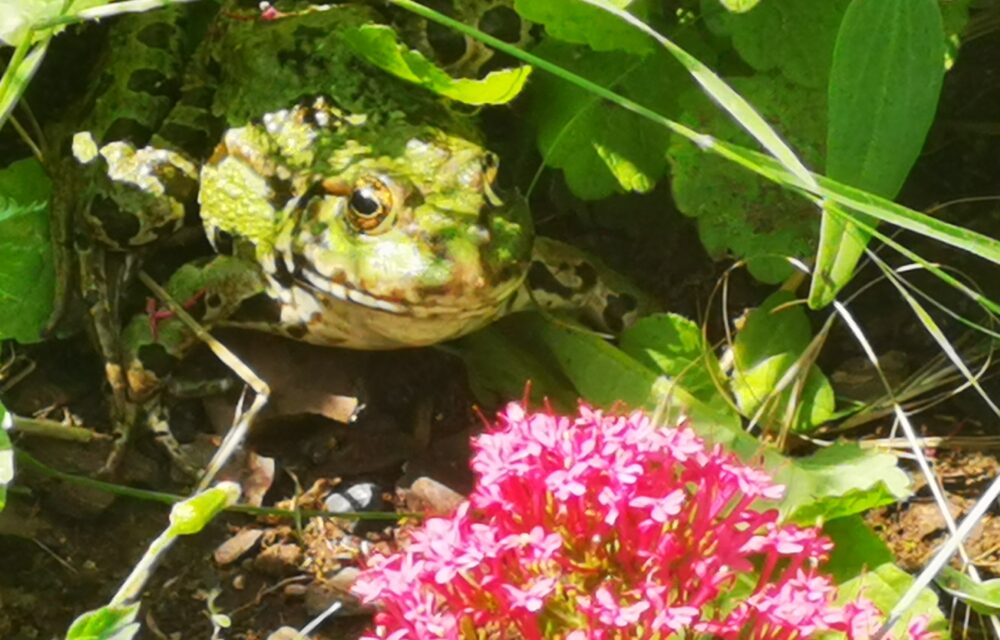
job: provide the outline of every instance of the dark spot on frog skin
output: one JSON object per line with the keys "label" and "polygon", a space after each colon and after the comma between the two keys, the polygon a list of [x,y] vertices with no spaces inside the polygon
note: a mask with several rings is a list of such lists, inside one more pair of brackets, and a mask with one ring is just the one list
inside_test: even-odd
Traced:
{"label": "dark spot on frog skin", "polygon": [[606,305],[602,314],[603,321],[608,329],[615,333],[622,331],[626,325],[626,316],[638,307],[638,301],[630,294],[614,294],[608,296]]}
{"label": "dark spot on frog skin", "polygon": [[[274,261],[275,267],[273,271],[269,274],[283,289],[290,289],[294,284],[296,280],[295,274],[288,271],[285,261],[280,258]],[[300,266],[296,263],[296,272]],[[295,262],[298,263],[298,258]]]}
{"label": "dark spot on frog skin", "polygon": [[593,288],[597,282],[598,278],[596,270],[590,263],[583,262],[575,265],[574,271],[581,282],[580,290],[585,291]]}
{"label": "dark spot on frog skin", "polygon": [[128,246],[141,228],[140,220],[134,215],[123,211],[111,199],[104,197],[98,197],[91,203],[90,214],[99,224],[104,233],[111,241],[119,246]]}
{"label": "dark spot on frog skin", "polygon": [[221,296],[216,293],[211,293],[205,296],[205,304],[208,310],[214,310],[221,306],[222,302]]}
{"label": "dark spot on frog skin", "polygon": [[173,39],[177,37],[177,30],[173,24],[166,22],[160,22],[147,25],[136,34],[138,41],[151,48],[160,49],[168,49]]}
{"label": "dark spot on frog skin", "polygon": [[288,201],[292,199],[293,195],[293,191],[291,182],[280,178],[276,176],[270,176],[268,180],[268,186],[273,194],[271,201],[276,209],[282,209]]}
{"label": "dark spot on frog skin", "polygon": [[142,345],[137,352],[137,356],[144,369],[152,372],[158,377],[162,379],[171,373],[177,365],[177,359],[168,353],[166,349],[163,345],[156,343]]}
{"label": "dark spot on frog skin", "polygon": [[214,235],[212,241],[217,252],[221,254],[229,254],[233,252],[234,244],[232,235],[224,230],[217,230]]}
{"label": "dark spot on frog skin", "polygon": [[130,91],[168,98],[174,100],[179,95],[179,85],[176,78],[171,78],[156,69],[140,69],[133,72],[129,77],[127,86]]}
{"label": "dark spot on frog skin", "polygon": [[152,134],[152,130],[146,125],[138,121],[131,118],[117,118],[108,128],[105,132],[102,141],[113,140],[128,140],[133,142],[138,145],[145,144]]}
{"label": "dark spot on frog skin", "polygon": [[214,100],[215,92],[212,87],[205,85],[201,85],[193,87],[188,87],[184,89],[181,95],[181,101],[185,104],[202,109],[210,109]]}
{"label": "dark spot on frog skin", "polygon": [[175,120],[166,122],[158,133],[158,137],[168,142],[177,148],[185,149],[197,157],[204,157],[214,144],[209,128],[194,126]]}
{"label": "dark spot on frog skin", "polygon": [[258,324],[264,324],[277,327],[280,323],[280,306],[265,293],[261,292],[243,301],[237,311],[230,319],[237,323]]}
{"label": "dark spot on frog skin", "polygon": [[572,289],[562,284],[558,280],[547,267],[538,262],[533,262],[529,270],[527,277],[528,284],[531,289],[544,291],[560,297],[568,298],[575,293]]}

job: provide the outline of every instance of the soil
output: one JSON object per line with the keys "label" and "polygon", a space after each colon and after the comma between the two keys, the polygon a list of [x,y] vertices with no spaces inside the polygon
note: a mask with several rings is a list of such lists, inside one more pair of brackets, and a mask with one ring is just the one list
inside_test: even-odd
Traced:
{"label": "soil", "polygon": [[[438,349],[364,355],[233,332],[219,338],[265,373],[276,392],[246,445],[242,472],[253,476],[261,504],[301,510],[330,508],[332,497],[362,486],[372,497],[362,508],[383,512],[444,508],[469,487],[468,440],[483,425],[461,361]],[[318,639],[355,639],[369,622],[368,612],[345,594],[362,548],[392,546],[398,523],[395,518],[363,520],[223,514],[198,535],[183,538],[171,550],[144,593],[140,638],[210,638],[214,612],[227,615],[232,625],[220,635],[230,639],[261,640],[283,627],[301,628],[337,600],[346,605],[311,635]],[[169,508],[147,497],[135,498],[55,479],[22,462],[5,510],[0,513],[0,638],[15,640],[61,637],[76,615],[106,603],[152,539],[165,527]],[[676,212],[662,213],[670,194],[665,184],[646,197],[624,196],[589,205],[569,197],[558,174],[546,173],[539,188],[543,232],[566,238],[599,254],[678,313],[700,320],[724,266],[710,261],[701,249],[694,226]],[[1000,138],[995,134],[1000,45],[985,37],[963,48],[960,64],[948,75],[941,109],[928,152],[913,173],[901,200],[921,210],[953,198],[995,193],[1000,167]],[[953,517],[960,521],[1000,470],[1000,441],[995,432],[996,417],[968,390],[914,418],[919,434],[941,438],[928,452]],[[101,367],[84,338],[75,337],[18,351],[37,368],[2,398],[16,414],[62,418],[63,410],[103,433],[106,413]],[[914,464],[903,461],[914,477],[916,492],[908,501],[868,513],[867,522],[890,546],[904,570],[919,572],[946,536],[944,522]],[[879,354],[902,352],[909,371],[940,353],[900,300],[888,289],[876,287],[850,305]],[[191,455],[208,456],[227,426],[239,393],[232,391],[206,400],[189,398],[174,405],[177,434]],[[182,496],[186,486],[152,439],[146,435],[135,440],[118,479],[123,484]],[[101,466],[110,445],[106,437],[84,444],[24,435],[16,446],[61,472],[88,475]],[[1000,512],[994,507],[967,542],[968,553],[986,577],[1000,576]],[[949,262],[978,279],[992,299],[1000,299],[1000,279],[983,277],[985,264],[914,238],[902,237],[914,251]],[[820,363],[826,371],[843,371],[861,352],[848,331],[832,334]],[[942,216],[996,237],[999,220],[980,204],[949,207]],[[730,298],[732,316],[760,301],[768,291],[737,273]],[[883,418],[844,435],[870,441],[893,435],[891,421]],[[206,351],[184,365],[194,377],[222,371]],[[959,311],[969,310],[952,293],[929,279],[921,282]],[[982,636],[983,625],[973,618],[968,637]],[[720,336],[720,317],[708,317],[711,332]],[[0,151],[13,154],[10,137],[2,137]],[[986,389],[998,398],[995,381],[985,379]],[[620,222],[622,209],[633,214],[628,223]]]}

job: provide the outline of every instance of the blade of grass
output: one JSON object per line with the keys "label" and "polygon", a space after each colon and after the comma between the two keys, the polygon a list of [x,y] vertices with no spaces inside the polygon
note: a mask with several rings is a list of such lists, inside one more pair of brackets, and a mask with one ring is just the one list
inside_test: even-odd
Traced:
{"label": "blade of grass", "polygon": [[47,37],[33,44],[30,32],[16,48],[12,58],[0,80],[0,128],[1,130],[39,67],[46,53],[50,39]]}

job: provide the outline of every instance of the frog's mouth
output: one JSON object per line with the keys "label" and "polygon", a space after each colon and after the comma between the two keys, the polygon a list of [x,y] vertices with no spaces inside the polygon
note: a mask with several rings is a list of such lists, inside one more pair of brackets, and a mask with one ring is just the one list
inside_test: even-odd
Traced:
{"label": "frog's mouth", "polygon": [[[511,296],[521,283],[521,279],[515,278],[493,288],[487,296],[473,299],[461,296],[434,294],[427,297],[434,301],[427,304],[408,303],[376,296],[355,286],[343,282],[343,277],[323,275],[310,267],[306,261],[300,261],[290,279],[313,291],[313,300],[305,303],[316,308],[301,310],[301,315],[308,318],[315,313],[322,313],[323,296],[345,303],[357,305],[374,310],[400,316],[417,317],[480,317],[500,307],[503,300]],[[288,292],[291,288],[288,282],[283,283],[279,274],[271,274],[281,303],[301,305],[304,301],[294,299]]]}

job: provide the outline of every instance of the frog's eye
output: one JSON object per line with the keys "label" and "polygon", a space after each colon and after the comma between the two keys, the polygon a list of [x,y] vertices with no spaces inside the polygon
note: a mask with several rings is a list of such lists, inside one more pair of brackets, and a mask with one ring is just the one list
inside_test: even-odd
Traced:
{"label": "frog's eye", "polygon": [[367,233],[377,233],[388,227],[384,223],[393,214],[393,194],[389,184],[378,178],[369,177],[359,179],[355,184],[348,198],[348,220],[358,230]]}

